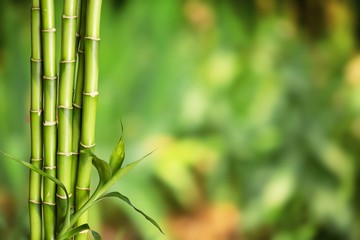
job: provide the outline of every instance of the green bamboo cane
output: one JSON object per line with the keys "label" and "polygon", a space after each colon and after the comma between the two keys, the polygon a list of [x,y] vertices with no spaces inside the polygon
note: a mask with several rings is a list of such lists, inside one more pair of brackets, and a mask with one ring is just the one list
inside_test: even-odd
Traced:
{"label": "green bamboo cane", "polygon": [[[74,97],[73,104],[73,122],[72,129],[73,127],[72,138],[72,148],[73,154],[71,170],[71,192],[75,194],[75,187],[77,178],[77,174],[79,155],[80,129],[81,131],[81,118],[82,100],[84,77],[84,63],[85,59],[84,54],[84,36],[85,32],[86,10],[86,1],[82,0],[81,5],[81,11],[79,36],[81,36],[78,50],[78,54],[77,77]],[[70,201],[71,206],[74,206],[74,196]]]}
{"label": "green bamboo cane", "polygon": [[[100,24],[101,8],[102,0],[88,0],[87,4],[86,27],[84,39],[85,43],[85,76],[83,98],[82,120],[81,133],[81,140],[80,144],[82,149],[89,149],[93,151],[95,144],[95,130],[96,110],[98,91],[98,55],[100,39]],[[76,193],[76,209],[78,209],[85,204],[89,197],[91,169],[92,165],[91,157],[88,154],[82,153],[80,155],[77,180]],[[86,211],[79,219],[76,225],[79,226],[87,222],[88,214]],[[86,239],[87,236],[85,231],[85,234],[79,234],[75,239]]]}
{"label": "green bamboo cane", "polygon": [[[58,120],[58,137],[57,160],[57,177],[65,186],[69,193],[70,198],[72,194],[71,189],[71,176],[72,144],[72,116],[73,112],[72,105],[72,94],[74,82],[76,61],[76,48],[77,0],[64,0],[62,20],[62,32],[60,69],[59,82]],[[64,190],[58,187],[57,192],[57,227],[60,228],[65,218],[67,204]]]}
{"label": "green bamboo cane", "polygon": [[[56,110],[57,78],[56,71],[55,48],[55,42],[56,32],[54,14],[54,0],[41,0],[42,36],[43,68],[43,85],[44,129],[43,127],[44,135],[44,171],[54,177],[56,176],[56,149],[57,151],[56,136],[57,132],[56,125]],[[55,239],[56,213],[55,202],[56,184],[46,178],[44,179],[43,194],[44,227],[45,239]]]}
{"label": "green bamboo cane", "polygon": [[86,4],[86,0],[77,0],[77,13],[76,15],[78,16],[76,24],[76,47],[80,46],[79,45],[80,38],[81,36],[80,29],[82,20],[81,16],[82,12],[82,5],[85,1]]}
{"label": "green bamboo cane", "polygon": [[[41,169],[42,167],[42,155],[43,151],[42,134],[42,66],[41,39],[41,31],[40,0],[33,0],[31,8],[31,105],[30,110],[31,132],[31,163],[35,166]],[[31,231],[30,236],[32,240],[42,239],[42,220],[41,197],[41,176],[33,171],[30,172],[29,187],[29,205],[30,227]]]}

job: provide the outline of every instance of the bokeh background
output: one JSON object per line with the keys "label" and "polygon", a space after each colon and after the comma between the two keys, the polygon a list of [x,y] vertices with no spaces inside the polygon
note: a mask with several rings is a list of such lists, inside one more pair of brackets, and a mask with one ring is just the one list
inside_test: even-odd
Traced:
{"label": "bokeh background", "polygon": [[[162,235],[143,218],[123,203],[109,200],[91,210],[91,226],[102,234],[104,239],[151,240],[257,240],[360,239],[360,54],[359,50],[360,30],[360,0],[207,0],[103,0],[99,93],[96,138],[96,154],[107,160],[121,133],[121,120],[125,127],[126,162],[134,161],[154,149],[158,149],[113,188],[125,194],[140,208],[157,220],[163,226],[166,236]],[[30,46],[29,13],[30,1],[0,0],[0,149],[25,159],[29,159],[29,68]],[[0,235],[2,239],[28,239],[29,228],[27,211],[28,171],[19,165],[0,157]],[[58,30],[63,1],[56,1]]]}

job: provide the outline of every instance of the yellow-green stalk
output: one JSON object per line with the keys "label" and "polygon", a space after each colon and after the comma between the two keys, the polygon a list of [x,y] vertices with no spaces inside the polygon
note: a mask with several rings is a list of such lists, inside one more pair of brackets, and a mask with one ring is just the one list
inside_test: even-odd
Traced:
{"label": "yellow-green stalk", "polygon": [[78,48],[79,43],[81,35],[80,33],[80,29],[82,20],[81,14],[82,16],[82,6],[85,2],[86,4],[86,0],[77,0],[77,13],[76,15],[78,16],[76,24],[76,47]]}
{"label": "yellow-green stalk", "polygon": [[[42,127],[42,63],[41,40],[41,25],[40,4],[40,0],[32,0],[31,11],[31,102],[30,111],[31,133],[31,163],[35,166],[41,169],[42,167],[43,156]],[[33,240],[42,239],[42,222],[41,189],[41,175],[33,171],[30,171],[29,182],[29,205],[30,227],[30,239]]]}
{"label": "yellow-green stalk", "polygon": [[[76,41],[77,11],[77,0],[64,0],[62,20],[61,47],[60,72],[59,75],[59,89],[58,112],[58,137],[57,160],[57,178],[63,183],[67,190],[71,199],[72,195],[71,186],[71,178],[72,142],[72,117],[73,113],[72,102],[72,94],[74,82],[76,62]],[[58,187],[57,192],[57,224],[58,230],[62,224],[65,218],[67,203],[67,199],[64,190]]]}
{"label": "yellow-green stalk", "polygon": [[[79,28],[80,27],[79,33],[80,39],[78,51],[77,64],[77,73],[76,84],[74,92],[73,107],[73,117],[72,130],[73,128],[72,137],[72,149],[73,153],[71,171],[71,192],[75,194],[75,189],[77,177],[77,173],[79,156],[79,148],[81,125],[81,121],[82,99],[83,91],[85,59],[84,54],[84,36],[85,32],[86,10],[86,1],[82,0],[80,10],[81,8]],[[73,197],[70,203],[72,207],[74,207],[75,201],[72,200],[76,199]]]}
{"label": "yellow-green stalk", "polygon": [[[95,144],[95,131],[96,109],[98,93],[98,55],[100,39],[100,24],[101,8],[102,0],[88,0],[87,4],[86,21],[86,27],[84,39],[85,45],[85,77],[83,95],[82,122],[80,144],[82,149],[88,149],[93,152]],[[79,161],[78,170],[76,192],[76,210],[80,209],[89,198],[90,188],[90,180],[92,163],[91,158],[87,153],[81,153]],[[76,225],[79,226],[88,222],[88,215],[86,211],[79,219]],[[76,239],[86,239],[87,233],[77,235]]]}
{"label": "yellow-green stalk", "polygon": [[[54,0],[41,0],[40,5],[41,10],[42,30],[42,43],[43,65],[43,96],[44,120],[43,124],[44,138],[44,171],[56,178],[56,162],[57,140],[56,133],[57,135],[56,108],[57,80],[56,70],[55,49],[56,28],[55,27]],[[55,202],[56,187],[55,183],[46,178],[44,179],[43,194],[43,204],[44,226],[45,239],[55,239],[56,213],[56,200]]]}

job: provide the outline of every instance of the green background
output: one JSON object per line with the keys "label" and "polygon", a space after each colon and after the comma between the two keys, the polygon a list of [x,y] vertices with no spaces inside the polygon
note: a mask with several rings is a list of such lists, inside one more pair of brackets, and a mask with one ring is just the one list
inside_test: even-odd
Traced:
{"label": "green background", "polygon": [[[116,201],[107,201],[91,211],[91,226],[102,233],[104,239],[147,239],[202,240],[263,239],[286,240],[329,239],[360,239],[360,167],[360,102],[359,1],[317,0],[224,0],[220,1],[172,0],[104,0],[101,30],[99,94],[96,135],[96,154],[107,160],[121,133],[121,120],[124,125],[124,136],[126,148],[126,162],[131,162],[153,150],[157,150],[113,188],[125,194],[139,207],[159,222],[167,235],[162,235],[143,218],[126,205]],[[30,150],[29,136],[30,30],[30,2],[0,0],[0,149],[26,160]],[[29,232],[27,209],[28,171],[7,159],[0,157],[0,236],[4,239],[27,239]],[[62,5],[60,0],[56,1],[57,29],[61,27],[60,20]]]}

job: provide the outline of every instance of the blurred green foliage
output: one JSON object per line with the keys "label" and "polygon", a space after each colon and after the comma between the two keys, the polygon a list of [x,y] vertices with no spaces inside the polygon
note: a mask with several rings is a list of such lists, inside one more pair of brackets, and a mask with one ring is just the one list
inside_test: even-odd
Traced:
{"label": "blurred green foliage", "polygon": [[[93,210],[91,224],[102,232],[105,239],[173,239],[178,240],[207,239],[273,239],[277,240],[338,239],[359,239],[360,176],[359,172],[360,108],[360,56],[358,50],[360,4],[356,1],[324,0],[311,1],[293,0],[220,1],[172,0],[115,0],[103,2],[100,65],[99,100],[96,131],[97,153],[100,157],[109,156],[121,133],[120,118],[125,126],[126,163],[132,161],[156,148],[156,152],[116,187],[129,196],[135,204],[157,220],[165,227],[166,236],[161,236],[153,227],[127,207],[116,202],[108,202]],[[0,4],[0,110],[0,148],[25,159],[29,157],[29,130],[28,117],[29,95],[29,2],[2,0]],[[9,238],[20,231],[26,236],[28,229],[26,210],[27,171],[2,158],[0,164],[0,234]],[[56,1],[58,20],[61,13],[61,1]]]}

